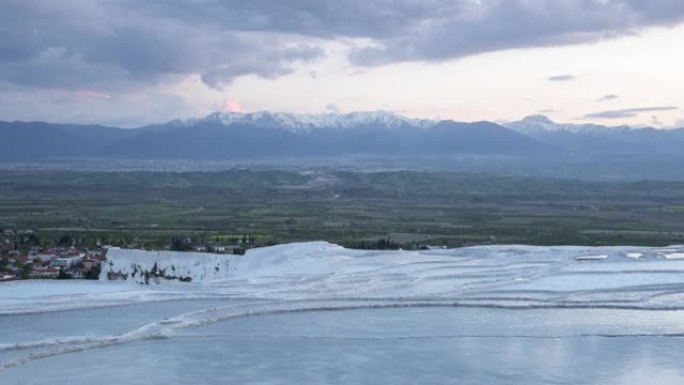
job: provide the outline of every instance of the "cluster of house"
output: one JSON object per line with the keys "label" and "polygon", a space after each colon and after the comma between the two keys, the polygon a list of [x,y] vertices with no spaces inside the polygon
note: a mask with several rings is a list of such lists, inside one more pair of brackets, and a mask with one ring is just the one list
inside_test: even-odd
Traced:
{"label": "cluster of house", "polygon": [[90,250],[78,248],[74,246],[64,247],[52,247],[44,248],[37,246],[32,246],[27,251],[13,245],[13,240],[19,235],[33,234],[28,230],[12,230],[4,229],[2,233],[0,253],[0,281],[9,281],[23,278],[38,279],[61,278],[72,278],[76,279],[91,278],[98,270],[105,257],[105,249]]}
{"label": "cluster of house", "polygon": [[29,252],[27,257],[33,264],[32,272],[30,274],[30,278],[59,278],[60,272],[69,274],[70,278],[79,279],[85,278],[84,275],[95,267],[99,267],[104,259],[103,251],[79,250],[73,247],[65,248],[57,247],[44,250],[37,250]]}

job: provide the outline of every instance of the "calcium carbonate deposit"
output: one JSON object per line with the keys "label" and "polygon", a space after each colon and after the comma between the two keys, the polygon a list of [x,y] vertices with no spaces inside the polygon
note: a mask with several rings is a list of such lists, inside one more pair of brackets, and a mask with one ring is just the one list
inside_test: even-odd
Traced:
{"label": "calcium carbonate deposit", "polygon": [[[540,361],[536,360],[518,362],[518,348],[529,354],[550,349],[571,358],[569,366],[542,367],[531,366],[527,369],[540,384],[562,372],[570,378],[586,366],[584,347],[599,348],[598,354],[617,357],[612,364],[628,371],[633,358],[619,356],[634,346],[634,339],[613,345],[600,339],[588,345],[574,343],[572,338],[650,336],[636,351],[666,352],[662,361],[637,362],[636,368],[668,374],[679,347],[661,340],[665,337],[684,335],[684,247],[651,248],[635,247],[560,247],[492,246],[414,251],[376,251],[350,250],[324,241],[251,249],[244,255],[229,255],[119,249],[109,249],[99,281],[19,281],[0,284],[0,382],[49,384],[55,378],[35,373],[64,373],[75,384],[90,384],[101,376],[120,379],[120,383],[167,383],[181,376],[212,384],[228,379],[236,383],[266,382],[288,372],[297,383],[356,382],[348,378],[307,377],[313,367],[325,374],[340,373],[337,361],[347,356],[349,366],[359,362],[374,362],[364,373],[372,383],[382,382],[404,367],[420,372],[421,349],[444,352],[443,363],[435,354],[429,359],[440,367],[420,375],[428,383],[436,373],[445,376],[436,383],[450,383],[453,362],[485,362],[500,358],[501,349],[482,351],[485,346],[506,346],[511,367],[495,366],[505,377],[519,372],[516,367]],[[581,371],[587,383],[611,383],[599,365],[595,371]],[[494,383],[484,366],[471,372],[477,374],[472,383]],[[565,344],[549,348],[543,338],[570,338]],[[408,359],[401,364],[384,362],[397,354]],[[106,362],[125,362],[125,371]],[[284,357],[283,345],[294,355]],[[178,362],[188,363],[179,373]],[[659,383],[673,383],[663,376]],[[468,361],[475,351],[476,361]]]}

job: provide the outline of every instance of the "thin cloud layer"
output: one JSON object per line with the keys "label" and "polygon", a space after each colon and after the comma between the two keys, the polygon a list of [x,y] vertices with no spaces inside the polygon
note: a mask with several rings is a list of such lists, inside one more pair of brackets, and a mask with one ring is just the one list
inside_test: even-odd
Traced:
{"label": "thin cloud layer", "polygon": [[607,94],[596,100],[599,101],[608,101],[615,100],[619,99],[619,95],[613,94]]}
{"label": "thin cloud layer", "polygon": [[572,75],[568,74],[563,74],[565,75],[560,75],[552,76],[548,77],[547,80],[552,81],[557,81],[555,82],[562,81],[569,81],[577,79]]}
{"label": "thin cloud layer", "polygon": [[638,116],[638,114],[648,112],[657,112],[678,110],[678,107],[670,106],[663,106],[659,107],[646,107],[625,109],[615,110],[610,110],[598,112],[588,114],[583,117],[586,119],[618,119],[629,118]]}

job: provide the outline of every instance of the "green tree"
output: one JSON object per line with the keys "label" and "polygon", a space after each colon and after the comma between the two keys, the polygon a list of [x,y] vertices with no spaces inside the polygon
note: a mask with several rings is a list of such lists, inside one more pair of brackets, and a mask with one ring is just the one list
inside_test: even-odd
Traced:
{"label": "green tree", "polygon": [[63,269],[60,269],[58,275],[57,279],[62,279],[60,280],[67,279],[71,279],[73,278],[71,274],[65,271],[67,270]]}
{"label": "green tree", "polygon": [[25,264],[20,266],[21,272],[21,277],[22,279],[26,279],[30,278],[30,276],[33,270],[33,264],[29,263],[27,263]]}
{"label": "green tree", "polygon": [[28,240],[29,243],[36,246],[40,246],[41,245],[41,241],[36,235],[32,233],[29,237]]}
{"label": "green tree", "polygon": [[74,240],[72,236],[68,234],[61,236],[60,239],[58,241],[58,245],[61,246],[65,247],[72,246],[74,242]]}
{"label": "green tree", "polygon": [[7,257],[3,257],[1,258],[0,259],[0,270],[5,270],[9,264],[9,260]]}
{"label": "green tree", "polygon": [[88,271],[86,271],[84,275],[84,279],[95,280],[99,279],[99,274],[100,276],[101,269],[99,265],[96,265],[91,267]]}

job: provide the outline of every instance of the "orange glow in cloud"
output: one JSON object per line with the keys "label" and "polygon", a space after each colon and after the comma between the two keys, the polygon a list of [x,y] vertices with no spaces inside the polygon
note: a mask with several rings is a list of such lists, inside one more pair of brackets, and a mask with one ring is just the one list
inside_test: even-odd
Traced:
{"label": "orange glow in cloud", "polygon": [[225,111],[232,112],[242,112],[242,109],[240,105],[237,101],[230,99],[225,99],[223,103],[223,108]]}
{"label": "orange glow in cloud", "polygon": [[80,97],[88,98],[90,99],[109,100],[111,97],[111,95],[106,93],[94,91],[86,90],[79,90],[75,93]]}

